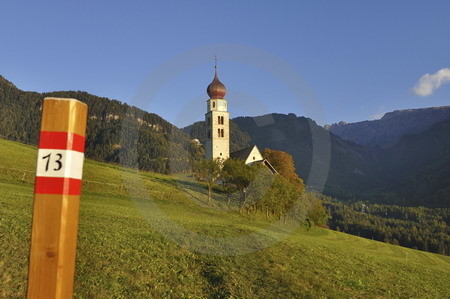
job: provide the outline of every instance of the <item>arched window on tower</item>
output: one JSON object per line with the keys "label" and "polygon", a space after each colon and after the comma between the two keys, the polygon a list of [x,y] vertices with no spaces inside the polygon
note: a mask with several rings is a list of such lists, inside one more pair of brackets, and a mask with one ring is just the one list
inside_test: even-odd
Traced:
{"label": "arched window on tower", "polygon": [[223,126],[224,122],[224,118],[225,117],[221,116],[221,123]]}
{"label": "arched window on tower", "polygon": [[212,105],[212,107],[215,108],[215,102],[213,100]]}
{"label": "arched window on tower", "polygon": [[222,130],[218,129],[218,137],[221,137],[221,131]]}
{"label": "arched window on tower", "polygon": [[218,116],[218,124],[221,124],[221,116]]}
{"label": "arched window on tower", "polygon": [[221,137],[224,137],[224,129],[221,129]]}

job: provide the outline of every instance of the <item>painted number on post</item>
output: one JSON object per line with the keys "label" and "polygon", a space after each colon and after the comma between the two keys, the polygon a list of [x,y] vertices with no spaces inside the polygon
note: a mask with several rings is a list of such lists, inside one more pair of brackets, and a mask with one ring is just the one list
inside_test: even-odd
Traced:
{"label": "painted number on post", "polygon": [[[57,167],[52,170],[56,171],[60,171],[63,166],[62,161],[61,163],[62,154],[60,153],[58,153],[56,154],[57,158],[54,162],[57,164]],[[51,159],[51,155],[52,155],[51,153],[41,158],[43,159],[47,159],[46,165],[45,167],[45,171],[47,172],[49,168],[49,166]]]}
{"label": "painted number on post", "polygon": [[82,171],[84,156],[84,154],[76,151],[66,150],[43,149],[39,149],[38,154],[38,159],[36,176],[41,177],[63,177],[68,178],[81,179],[82,175]]}

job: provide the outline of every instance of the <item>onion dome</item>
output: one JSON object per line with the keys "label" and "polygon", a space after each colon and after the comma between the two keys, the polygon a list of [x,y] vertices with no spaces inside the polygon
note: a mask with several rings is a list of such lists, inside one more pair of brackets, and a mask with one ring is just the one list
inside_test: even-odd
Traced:
{"label": "onion dome", "polygon": [[219,81],[217,73],[217,69],[216,67],[215,74],[213,81],[209,84],[207,88],[207,92],[211,100],[212,99],[223,99],[226,93],[226,89],[224,85]]}

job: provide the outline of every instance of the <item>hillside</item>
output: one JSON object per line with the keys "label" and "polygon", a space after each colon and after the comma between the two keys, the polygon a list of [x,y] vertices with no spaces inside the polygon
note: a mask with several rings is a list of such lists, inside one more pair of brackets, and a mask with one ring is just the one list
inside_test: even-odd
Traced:
{"label": "hillside", "polygon": [[[202,187],[184,177],[166,176],[134,171],[116,166],[87,160],[84,169],[83,192],[81,204],[74,293],[76,298],[105,297],[240,297],[244,298],[265,297],[395,297],[440,298],[449,297],[450,257],[427,253],[318,228],[308,231],[301,227],[268,221],[257,215],[240,215],[235,211],[226,208],[217,192],[213,203],[206,207]],[[0,297],[23,297],[25,292],[33,194],[34,167],[36,155],[36,148],[0,139],[0,184],[2,192],[0,201]]]}
{"label": "hillside", "polygon": [[426,130],[416,134],[411,134],[403,136],[395,146],[384,151],[382,159],[383,171],[383,176],[389,180],[390,184],[382,187],[379,191],[380,197],[385,202],[389,202],[394,193],[402,202],[402,204],[420,204],[428,206],[445,207],[450,207],[450,118],[444,121],[436,123]]}
{"label": "hillside", "polygon": [[86,156],[97,161],[119,163],[126,166],[163,173],[179,172],[187,168],[186,164],[190,158],[195,158],[201,151],[194,144],[190,143],[188,136],[180,130],[159,116],[114,100],[89,94],[81,91],[63,91],[44,93],[29,92],[21,90],[0,75],[0,136],[28,144],[37,144],[39,130],[42,101],[44,97],[58,97],[75,98],[87,104],[89,108],[86,147]]}
{"label": "hillside", "polygon": [[415,134],[425,131],[435,124],[450,118],[450,105],[443,107],[437,107],[417,109],[398,110],[387,113],[379,120],[365,121],[353,123],[348,123],[342,122],[325,127],[332,133],[345,139],[362,145],[377,146],[387,148],[394,146],[404,135]]}

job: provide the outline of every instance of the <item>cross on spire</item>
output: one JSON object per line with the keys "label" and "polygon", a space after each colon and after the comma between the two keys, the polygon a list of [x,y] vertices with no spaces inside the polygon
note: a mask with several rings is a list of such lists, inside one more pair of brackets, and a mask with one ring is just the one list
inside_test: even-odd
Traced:
{"label": "cross on spire", "polygon": [[218,56],[214,55],[215,64],[214,69],[215,67],[215,78],[217,78],[217,57]]}

